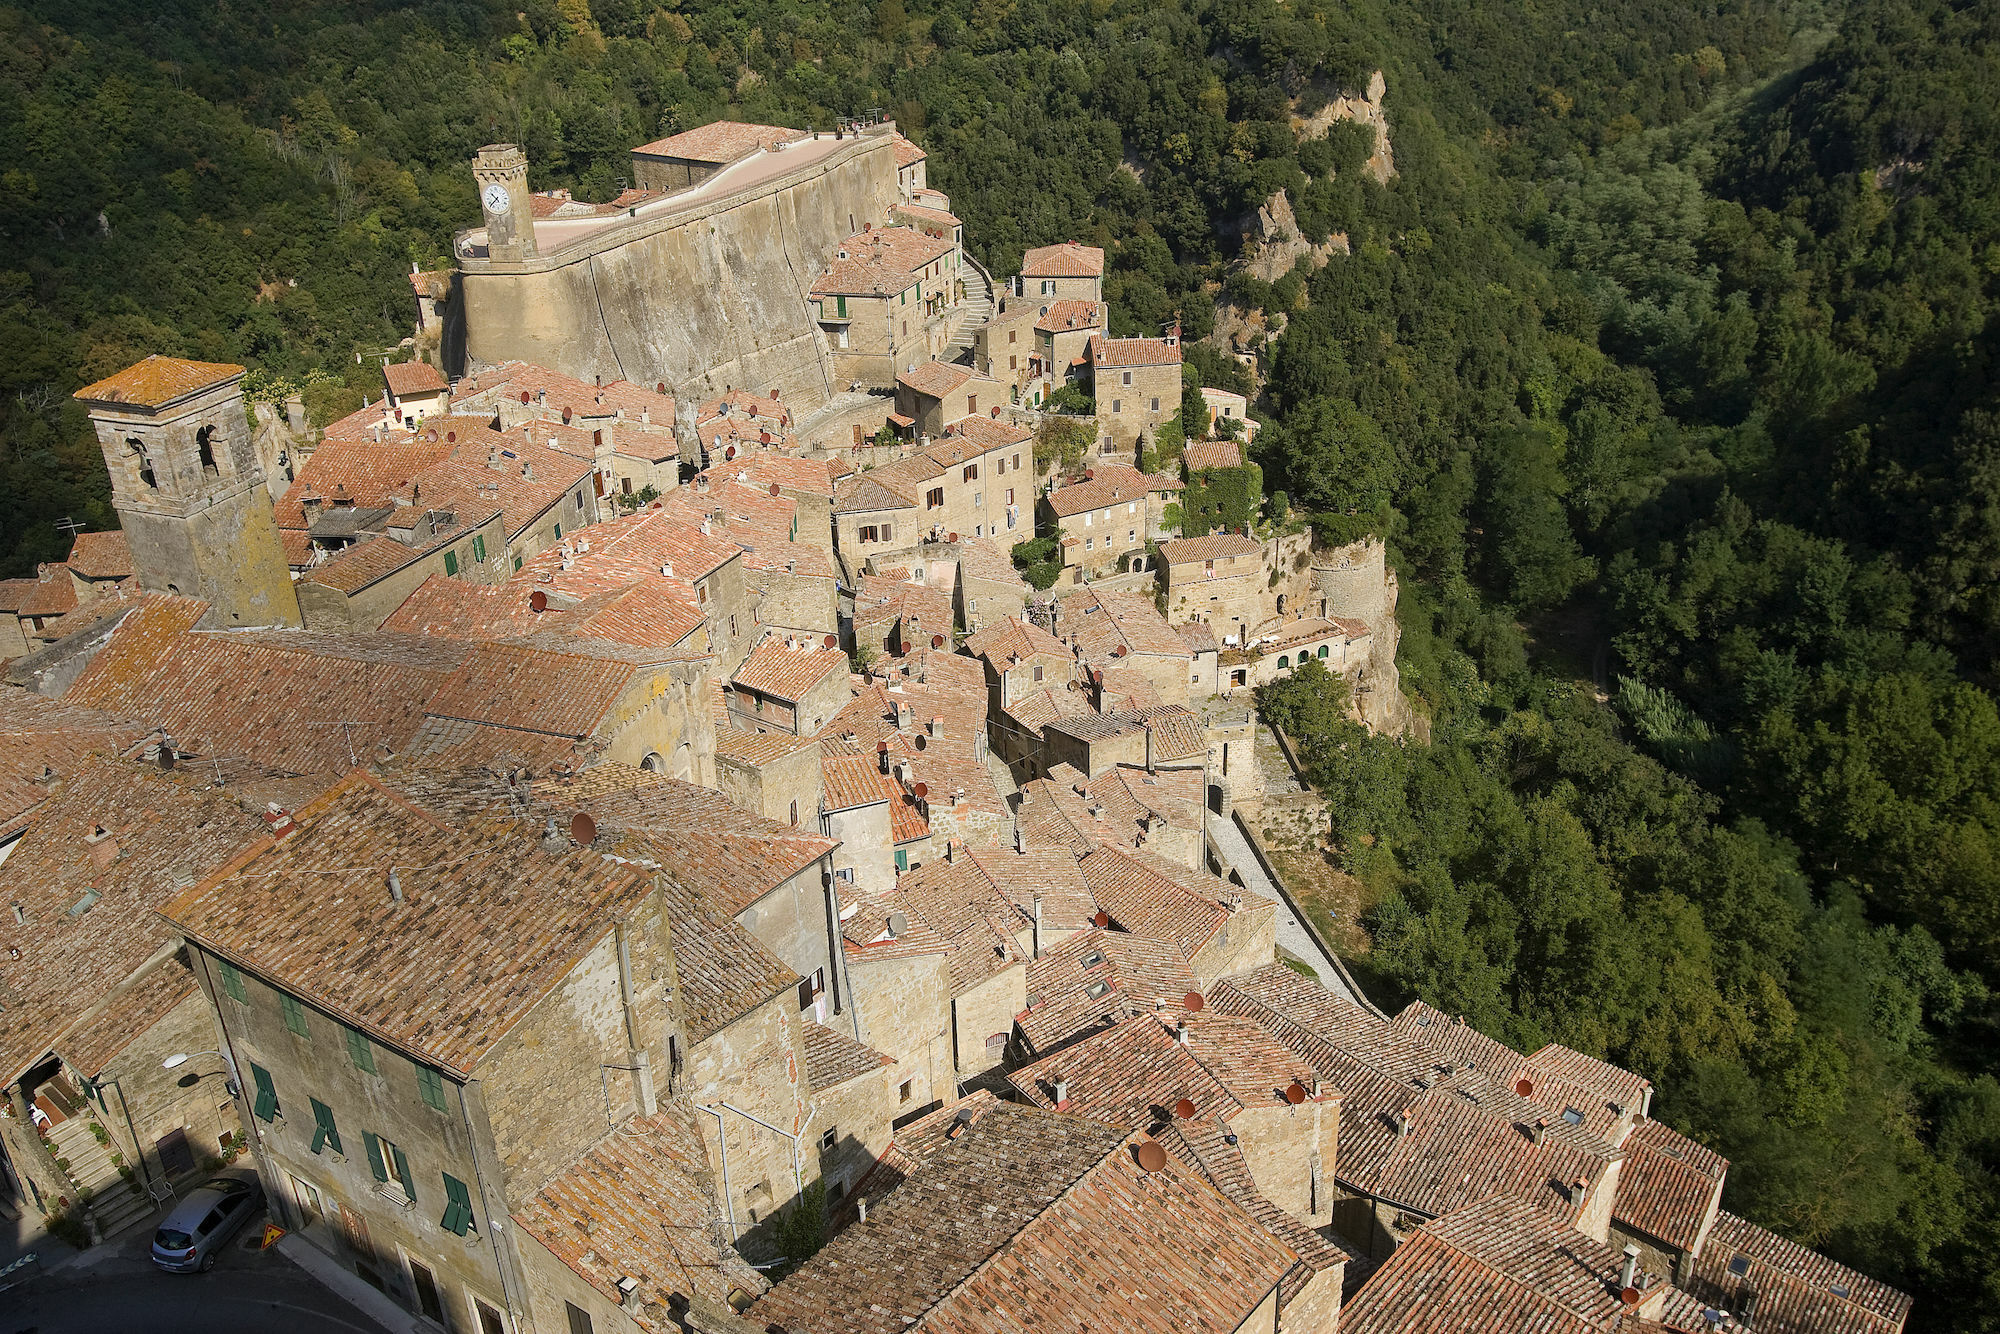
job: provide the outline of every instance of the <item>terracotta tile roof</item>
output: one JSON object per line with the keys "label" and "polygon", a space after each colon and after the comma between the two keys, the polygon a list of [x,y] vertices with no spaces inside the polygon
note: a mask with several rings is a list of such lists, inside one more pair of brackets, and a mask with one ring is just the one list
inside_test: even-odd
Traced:
{"label": "terracotta tile roof", "polygon": [[[490,407],[503,398],[520,404],[522,393],[540,410],[559,420],[564,408],[575,416],[623,414],[628,420],[647,415],[654,424],[670,428],[676,416],[676,400],[661,387],[648,388],[617,379],[599,386],[532,363],[510,361],[470,375],[458,381],[452,403],[454,412],[471,410],[473,404]],[[541,421],[536,427],[555,425],[556,421]]]}
{"label": "terracotta tile roof", "polygon": [[[600,639],[646,647],[672,648],[686,643],[706,626],[706,616],[696,608],[694,588],[680,580],[653,574],[640,576],[625,586],[579,599],[560,595],[547,599],[544,612],[534,613],[530,599],[537,585],[518,576],[501,585],[481,585],[437,574],[425,580],[380,627],[387,632],[461,639],[510,640],[554,631],[581,639]],[[707,643],[703,634],[696,645]]]}
{"label": "terracotta tile roof", "polygon": [[148,766],[112,761],[93,764],[67,776],[16,844],[6,862],[7,895],[23,916],[0,912],[0,1072],[8,1080],[39,1059],[154,956],[164,952],[174,933],[154,913],[182,886],[220,866],[261,837],[264,825],[232,792],[214,790],[205,779],[162,773]]}
{"label": "terracotta tile roof", "polygon": [[952,600],[948,594],[925,585],[908,583],[871,575],[863,575],[855,596],[853,618],[857,636],[874,629],[877,639],[898,623],[902,623],[902,638],[925,644],[942,635],[944,643],[933,647],[945,648],[951,644],[955,618]]}
{"label": "terracotta tile roof", "polygon": [[614,1306],[622,1300],[617,1281],[628,1276],[638,1280],[638,1309],[632,1314],[639,1328],[661,1333],[682,1328],[676,1308],[690,1296],[720,1308],[733,1286],[760,1287],[748,1265],[729,1247],[718,1244],[711,1229],[714,1212],[711,1171],[693,1111],[669,1106],[651,1118],[634,1118],[613,1129],[544,1185],[512,1214],[514,1221]]}
{"label": "terracotta tile roof", "polygon": [[1081,932],[1030,962],[1026,976],[1028,1007],[1016,1016],[1016,1026],[1037,1056],[1047,1054],[1100,1024],[1151,1011],[1162,1001],[1179,1012],[1185,996],[1200,989],[1184,958],[1172,944],[1130,934],[1093,929]]}
{"label": "terracotta tile roof", "polygon": [[895,295],[921,280],[922,269],[954,251],[954,243],[907,227],[882,227],[871,232],[853,235],[840,244],[847,257],[834,257],[815,280],[809,294],[814,297],[829,295]]}
{"label": "terracotta tile roof", "polygon": [[847,478],[837,487],[833,509],[833,514],[871,513],[915,508],[915,499],[891,488],[883,479],[870,472]]}
{"label": "terracotta tile roof", "polygon": [[53,699],[14,685],[0,685],[0,839],[15,833],[34,810],[62,789],[56,780],[81,772],[98,760],[118,757],[145,739],[152,730],[146,723],[118,716],[71,701]]}
{"label": "terracotta tile roof", "polygon": [[379,444],[371,437],[327,438],[308,458],[274,509],[280,529],[306,529],[311,524],[302,502],[309,496],[322,500],[321,513],[336,507],[336,502],[350,502],[359,509],[389,506],[397,492],[419,473],[450,456],[457,444],[441,437],[433,442],[413,433],[389,432]]}
{"label": "terracotta tile roof", "polygon": [[509,540],[519,537],[571,491],[585,486],[593,473],[592,462],[524,436],[463,432],[452,456],[422,468],[391,495],[395,503],[439,509],[456,509],[463,515],[484,515],[499,507]]}
{"label": "terracotta tile roof", "polygon": [[843,811],[901,799],[903,794],[900,785],[890,776],[882,774],[875,757],[866,755],[821,758],[823,805],[826,812]]}
{"label": "terracotta tile roof", "polygon": [[[1003,818],[1008,810],[985,763],[975,754],[975,736],[985,721],[985,691],[976,662],[961,655],[926,650],[892,660],[899,670],[890,676],[893,686],[872,680],[818,734],[823,754],[830,757],[865,755],[873,762],[879,743],[887,741],[892,762],[908,772],[908,784],[924,783],[935,818],[940,807],[956,810],[955,792],[968,812]],[[909,733],[898,730],[896,705],[908,703],[914,721]],[[929,736],[930,719],[945,719],[942,735]]]}
{"label": "terracotta tile roof", "polygon": [[847,674],[849,661],[845,653],[811,644],[801,645],[774,634],[767,636],[758,644],[732,678],[735,686],[786,701],[795,703],[830,676]]}
{"label": "terracotta tile roof", "polygon": [[427,702],[428,715],[575,739],[591,734],[636,673],[631,663],[543,651],[515,645],[477,643],[466,654],[464,662]]}
{"label": "terracotta tile roof", "polygon": [[1237,1206],[1219,1197],[1174,1162],[1151,1174],[1137,1167],[1131,1136],[1075,1118],[997,1103],[983,1111],[871,1208],[866,1222],[849,1227],[750,1309],[751,1320],[818,1334],[901,1334],[905,1331],[1010,1334],[1028,1327],[1090,1329],[1115,1310],[1119,1329],[1135,1334],[1236,1330],[1270,1293],[1298,1258]]}
{"label": "terracotta tile roof", "polygon": [[[1116,848],[1100,847],[1081,860],[1080,868],[1096,902],[1110,917],[1114,926],[1134,933],[1172,942],[1189,961],[1218,934],[1232,912],[1219,900],[1193,892],[1163,872],[1157,861]],[[1218,892],[1228,892],[1227,883],[1217,879],[1213,881]]]}
{"label": "terracotta tile roof", "polygon": [[120,1052],[178,1006],[198,994],[198,988],[183,951],[156,961],[122,984],[53,1045],[69,1066],[87,1077],[95,1077],[106,1069]]}
{"label": "terracotta tile roof", "polygon": [[697,423],[719,418],[735,418],[740,414],[754,420],[761,420],[776,426],[790,426],[793,416],[779,397],[759,395],[747,390],[731,389],[721,396],[702,402],[697,409],[696,418]]}
{"label": "terracotta tile roof", "polygon": [[971,655],[987,659],[1003,672],[1011,661],[1024,660],[1038,654],[1067,660],[1071,657],[1068,647],[1039,625],[1016,616],[993,622],[965,639],[964,647]]}
{"label": "terracotta tile roof", "polygon": [[1715,1217],[1729,1161],[1657,1121],[1641,1117],[1623,1143],[1626,1154],[1613,1211],[1613,1220],[1677,1249],[1692,1252],[1699,1247]]}
{"label": "terracotta tile roof", "polygon": [[1135,517],[1145,516],[1144,504],[1154,491],[1181,489],[1178,481],[1159,475],[1147,475],[1125,465],[1105,464],[1091,468],[1085,480],[1065,484],[1048,493],[1046,500],[1052,510],[1062,518],[1111,505],[1137,502],[1142,506]]}
{"label": "terracotta tile roof", "polygon": [[514,581],[580,597],[626,587],[639,576],[658,574],[692,585],[743,555],[740,547],[722,537],[701,532],[699,526],[668,510],[650,508],[589,527],[582,535],[590,550],[570,549],[567,569],[561,546],[550,547],[529,560]]}
{"label": "terracotta tile roof", "polygon": [[1500,1192],[1575,1216],[1564,1195],[1569,1183],[1581,1180],[1594,1192],[1622,1153],[1585,1129],[1518,1095],[1508,1083],[1398,1029],[1277,964],[1220,981],[1208,994],[1212,1008],[1255,1019],[1345,1093],[1338,1178],[1351,1188],[1435,1217]]}
{"label": "terracotta tile roof", "polygon": [[933,360],[898,375],[897,382],[924,396],[941,399],[957,390],[976,377],[976,372],[965,366],[945,363]]}
{"label": "terracotta tile roof", "polygon": [[1035,898],[1041,898],[1044,932],[1053,937],[1086,929],[1098,908],[1069,849],[1045,842],[1019,853],[1010,845],[968,848],[966,855],[1013,911],[1010,920],[1018,937],[1027,938],[1033,927]]}
{"label": "terracotta tile roof", "polygon": [[[387,1043],[466,1075],[620,918],[654,889],[654,876],[586,849],[542,850],[534,822],[495,815],[472,815],[453,827],[357,773],[295,815],[299,828],[181,893],[161,913],[192,939],[296,993]],[[384,882],[384,867],[397,866],[404,900],[393,900]]]}
{"label": "terracotta tile roof", "polygon": [[962,225],[961,220],[955,215],[945,210],[914,204],[899,204],[892,206],[891,213],[894,218],[911,220],[921,225],[925,223],[947,228],[954,228]]}
{"label": "terracotta tile roof", "polygon": [[1192,621],[1179,624],[1174,627],[1192,653],[1196,654],[1220,651],[1220,644],[1213,632],[1206,622]]}
{"label": "terracotta tile roof", "polygon": [[894,1059],[844,1033],[819,1023],[804,1023],[801,1029],[808,1082],[814,1094],[895,1063]]}
{"label": "terracotta tile roof", "polygon": [[135,573],[127,536],[122,530],[76,534],[67,562],[69,568],[86,579],[126,578]]}
{"label": "terracotta tile roof", "polygon": [[[379,742],[399,750],[420,728],[427,703],[458,669],[468,652],[463,644],[390,634],[348,635],[306,631],[189,632],[206,607],[195,600],[161,598],[138,606],[121,622],[65,695],[67,701],[164,726],[181,752],[203,758],[244,759],[302,774],[338,774],[370,756]],[[306,724],[353,719],[352,727]]]}
{"label": "terracotta tile roof", "polygon": [[755,767],[762,767],[786,756],[808,749],[817,750],[818,744],[814,738],[798,736],[787,733],[759,733],[739,730],[730,725],[719,723],[716,728],[716,754],[719,759],[730,759]]}
{"label": "terracotta tile roof", "polygon": [[891,890],[878,893],[850,892],[844,905],[855,910],[842,918],[841,927],[848,958],[857,963],[931,955],[949,955],[954,947],[949,940],[912,911],[900,892]]}
{"label": "terracotta tile roof", "polygon": [[9,597],[0,601],[11,601],[12,607],[0,607],[0,610],[10,610],[20,617],[51,617],[63,615],[77,608],[79,604],[74,583],[65,565],[44,563],[38,567],[36,578],[8,581]]}
{"label": "terracotta tile roof", "polygon": [[1101,368],[1180,365],[1182,360],[1180,345],[1161,339],[1139,338],[1106,338],[1098,335],[1089,341],[1089,358],[1094,365]]}
{"label": "terracotta tile roof", "polygon": [[1237,441],[1226,441],[1188,443],[1183,454],[1183,465],[1189,473],[1203,470],[1239,468],[1243,466],[1242,447]]}
{"label": "terracotta tile roof", "polygon": [[419,530],[422,539],[408,544],[389,536],[365,537],[308,570],[298,582],[322,585],[350,596],[445,547],[455,544],[499,512],[493,508],[481,513],[459,515],[465,522],[440,522],[432,530]]}
{"label": "terracotta tile roof", "polygon": [[1088,300],[1066,299],[1053,302],[1039,314],[1036,329],[1051,333],[1103,327],[1104,309],[1102,303]]}
{"label": "terracotta tile roof", "polygon": [[[1261,560],[1262,544],[1255,539],[1238,534],[1219,534],[1201,537],[1176,539],[1162,544],[1162,556],[1169,565],[1234,557],[1254,557]],[[1239,563],[1236,569],[1246,573],[1258,573],[1258,566]]]}
{"label": "terracotta tile roof", "polygon": [[846,474],[845,466],[834,460],[800,458],[772,451],[756,451],[729,463],[711,467],[704,475],[715,481],[731,478],[762,489],[777,484],[782,492],[795,492],[830,499],[836,494],[837,478]]}
{"label": "terracotta tile roof", "polygon": [[898,878],[897,896],[904,905],[950,945],[948,963],[954,995],[961,995],[994,975],[1026,962],[1013,939],[1014,912],[969,858],[954,860],[936,859]]}
{"label": "terracotta tile roof", "polygon": [[1275,1239],[1298,1254],[1300,1260],[1280,1283],[1280,1308],[1282,1312],[1316,1275],[1345,1264],[1350,1255],[1307,1225],[1277,1206],[1256,1187],[1239,1147],[1229,1141],[1225,1123],[1212,1120],[1173,1121],[1156,1134],[1163,1147],[1221,1195],[1243,1208]]}
{"label": "terracotta tile roof", "polygon": [[717,164],[727,163],[779,142],[790,143],[806,137],[806,132],[778,126],[728,121],[718,121],[642,145],[631,151],[635,154]]}
{"label": "terracotta tile roof", "polygon": [[1895,1334],[1903,1328],[1912,1303],[1909,1296],[1725,1211],[1719,1212],[1703,1246],[1690,1287],[1695,1296],[1725,1310],[1742,1314],[1746,1292],[1756,1292],[1754,1327],[1759,1334]]}
{"label": "terracotta tile roof", "polygon": [[898,132],[890,137],[894,147],[897,167],[903,168],[925,159],[927,155],[923,149]]}
{"label": "terracotta tile roof", "polygon": [[962,535],[957,552],[962,577],[1017,587],[1025,600],[1029,591],[1026,582],[1012,564],[1009,554],[990,538],[967,538]]}
{"label": "terracotta tile roof", "polygon": [[1133,594],[1102,592],[1091,587],[1073,593],[1058,603],[1057,634],[1081,646],[1085,662],[1099,667],[1112,658],[1137,654],[1147,654],[1188,660],[1191,656],[1185,642],[1156,610],[1150,598]]}
{"label": "terracotta tile roof", "polygon": [[384,379],[390,393],[399,398],[434,393],[448,389],[448,382],[438,369],[427,362],[413,361],[384,365],[383,370]]}
{"label": "terracotta tile roof", "polygon": [[1023,277],[1098,277],[1104,273],[1104,252],[1101,248],[1081,245],[1072,240],[1048,246],[1032,248],[1024,252],[1020,272]]}
{"label": "terracotta tile roof", "polygon": [[1607,1113],[1613,1105],[1635,1111],[1644,1105],[1651,1082],[1644,1077],[1558,1044],[1548,1044],[1528,1057],[1528,1062],[1538,1082],[1560,1083],[1588,1091]]}
{"label": "terracotta tile roof", "polygon": [[244,366],[228,363],[209,363],[162,356],[154,354],[116,374],[79,389],[73,396],[82,401],[156,408],[244,374]]}
{"label": "terracotta tile roof", "polygon": [[1057,1080],[1066,1083],[1064,1110],[1131,1130],[1149,1129],[1173,1119],[1175,1104],[1183,1098],[1195,1104],[1197,1118],[1229,1120],[1245,1109],[1286,1106],[1285,1089],[1295,1081],[1311,1088],[1316,1078],[1310,1067],[1248,1020],[1205,1012],[1182,1017],[1189,1040],[1178,1041],[1172,1014],[1164,1018],[1149,1012],[1121,1019],[1044,1058],[1008,1073],[1009,1083],[1032,1105],[1055,1108]]}
{"label": "terracotta tile roof", "polygon": [[1619,1252],[1576,1231],[1566,1218],[1499,1195],[1417,1229],[1369,1279],[1341,1313],[1342,1334],[1402,1334],[1417,1330],[1451,1334],[1532,1330],[1555,1334],[1634,1334],[1663,1329],[1657,1321],[1668,1289],[1656,1284],[1635,1309],[1621,1302],[1617,1282],[1622,1261]]}

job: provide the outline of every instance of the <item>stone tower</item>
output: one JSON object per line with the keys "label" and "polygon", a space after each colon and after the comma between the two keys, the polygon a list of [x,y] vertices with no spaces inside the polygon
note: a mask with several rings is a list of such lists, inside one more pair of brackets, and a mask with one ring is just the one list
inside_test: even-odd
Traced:
{"label": "stone tower", "polygon": [[188,361],[154,355],[113,376],[77,391],[96,429],[140,585],[147,590],[197,597],[211,604],[204,625],[213,628],[302,624],[263,472],[254,449],[241,390],[243,366]]}
{"label": "stone tower", "polygon": [[489,258],[510,263],[538,257],[533,225],[532,204],[527,182],[527,158],[517,145],[497,144],[481,148],[473,161],[473,170],[489,239]]}

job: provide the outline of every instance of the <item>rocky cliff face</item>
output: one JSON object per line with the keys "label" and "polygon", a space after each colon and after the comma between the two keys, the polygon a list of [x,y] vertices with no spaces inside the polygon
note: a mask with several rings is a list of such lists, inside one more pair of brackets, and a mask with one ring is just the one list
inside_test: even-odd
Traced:
{"label": "rocky cliff face", "polygon": [[1386,566],[1386,549],[1380,541],[1370,540],[1313,553],[1311,581],[1328,617],[1344,617],[1363,621],[1370,629],[1371,653],[1355,684],[1353,698],[1357,716],[1373,731],[1392,736],[1412,735],[1427,741],[1428,729],[1402,692],[1395,659],[1401,633],[1395,614],[1399,591],[1397,577]]}
{"label": "rocky cliff face", "polygon": [[1295,123],[1301,142],[1324,138],[1332,124],[1344,120],[1369,125],[1375,131],[1375,150],[1368,160],[1366,168],[1378,183],[1385,183],[1395,172],[1392,147],[1384,106],[1386,84],[1382,71],[1377,70],[1370,77],[1365,96],[1341,94],[1311,117]]}

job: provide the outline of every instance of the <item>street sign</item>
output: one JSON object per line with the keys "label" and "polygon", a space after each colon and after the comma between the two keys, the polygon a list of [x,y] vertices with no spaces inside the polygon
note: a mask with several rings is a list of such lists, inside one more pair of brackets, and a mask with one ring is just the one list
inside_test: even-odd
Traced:
{"label": "street sign", "polygon": [[279,1240],[283,1236],[287,1234],[285,1229],[273,1223],[266,1223],[259,1249],[267,1249]]}

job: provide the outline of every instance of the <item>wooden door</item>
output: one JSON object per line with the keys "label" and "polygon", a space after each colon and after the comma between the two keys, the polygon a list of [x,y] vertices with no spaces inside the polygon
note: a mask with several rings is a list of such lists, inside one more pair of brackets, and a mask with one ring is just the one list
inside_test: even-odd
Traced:
{"label": "wooden door", "polygon": [[373,1254],[365,1219],[342,1203],[338,1211],[343,1235],[349,1248],[359,1257],[372,1260]]}

